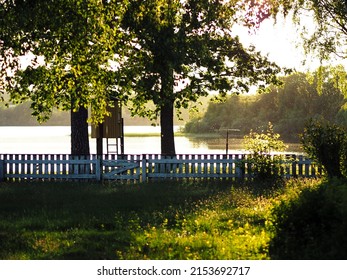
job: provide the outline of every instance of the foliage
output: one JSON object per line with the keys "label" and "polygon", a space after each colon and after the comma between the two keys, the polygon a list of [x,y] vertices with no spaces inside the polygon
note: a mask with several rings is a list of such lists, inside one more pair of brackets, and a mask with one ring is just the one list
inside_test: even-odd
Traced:
{"label": "foliage", "polygon": [[269,251],[272,259],[291,259],[295,260],[302,259],[346,259],[347,245],[346,233],[347,225],[346,221],[347,209],[347,186],[345,181],[329,181],[324,183],[313,185],[309,188],[303,189],[294,196],[283,199],[274,207],[271,213],[274,236],[271,241]]}
{"label": "foliage", "polygon": [[[273,86],[268,88],[268,92],[261,94],[249,96],[231,96],[223,103],[218,103],[210,102],[206,111],[203,116],[198,116],[190,121],[185,126],[185,132],[194,133],[218,132],[218,128],[231,128],[240,129],[242,135],[248,133],[250,129],[254,130],[261,126],[266,126],[268,122],[273,123],[275,131],[280,134],[284,139],[292,141],[299,141],[298,134],[302,132],[308,120],[318,116],[331,122],[337,122],[341,125],[346,125],[346,114],[343,108],[345,102],[343,92],[339,88],[338,84],[342,84],[339,79],[335,79],[331,72],[335,68],[329,68],[321,73],[321,78],[318,70],[312,73],[295,73],[282,79],[283,85],[280,87]],[[319,86],[319,79],[324,82]]]}
{"label": "foliage", "polygon": [[[30,100],[33,113],[40,121],[47,120],[50,116],[52,108],[67,110],[91,106],[95,122],[102,119],[106,111],[106,106],[111,94],[116,95],[114,88],[116,73],[108,69],[110,61],[114,59],[115,50],[120,36],[117,32],[117,19],[121,15],[124,5],[118,1],[96,1],[53,0],[50,1],[6,1],[7,5],[2,4],[1,15],[1,30],[5,31],[2,36],[1,58],[5,56],[6,51],[12,50],[14,56],[27,55],[31,60],[29,66],[16,69],[13,76],[7,76],[11,81],[5,89],[11,96],[12,102],[21,102],[25,100]],[[14,23],[10,30],[7,26],[9,22]],[[9,71],[5,67],[1,71]]]}
{"label": "foliage", "polygon": [[[249,17],[253,19],[252,25],[256,27],[265,19],[271,16],[275,17],[279,14],[287,15],[292,13],[293,20],[300,29],[302,37],[304,41],[304,48],[306,52],[314,52],[321,60],[328,60],[333,54],[340,59],[347,59],[347,12],[346,14],[347,4],[345,0],[296,0],[264,1],[257,1],[243,0],[247,4]],[[305,17],[309,18],[314,20],[315,24],[314,30],[307,27]]]}
{"label": "foliage", "polygon": [[[197,101],[198,97],[205,96],[213,90],[225,95],[230,92],[247,92],[250,86],[256,84],[263,85],[277,82],[276,75],[280,70],[276,65],[270,62],[252,47],[248,48],[243,47],[238,38],[229,31],[237,19],[235,15],[239,8],[233,1],[222,1],[200,0],[183,1],[173,0],[169,1],[152,0],[148,1],[131,1],[125,14],[122,27],[135,35],[131,45],[133,49],[129,54],[128,65],[133,84],[134,95],[131,100],[134,113],[156,118],[160,115],[162,134],[162,153],[175,154],[172,126],[173,108],[186,108],[189,101]],[[154,110],[146,104],[155,104]]]}
{"label": "foliage", "polygon": [[[88,115],[87,108],[91,107],[92,115],[91,119],[95,122],[101,121],[106,113],[107,104],[112,97],[123,98],[124,89],[120,91],[122,73],[112,70],[110,62],[115,60],[115,55],[119,48],[125,48],[120,42],[119,22],[127,1],[102,1],[96,0],[88,1],[66,0],[32,1],[2,1],[0,5],[0,25],[1,39],[0,56],[5,62],[12,59],[18,63],[1,63],[1,79],[4,83],[0,90],[10,95],[10,100],[15,103],[20,103],[27,100],[31,102],[32,114],[41,122],[50,118],[53,108],[71,111],[72,143],[71,150],[73,154],[89,154],[88,129],[87,123]],[[31,59],[28,67],[21,65],[20,56]]]}
{"label": "foliage", "polygon": [[302,142],[304,151],[313,159],[317,161],[322,166],[323,166],[329,177],[342,177],[342,173],[345,169],[347,143],[346,140],[347,135],[345,129],[333,124],[316,120],[311,120],[306,126],[302,135],[301,136],[301,142]]}
{"label": "foliage", "polygon": [[280,138],[280,135],[273,132],[273,126],[270,122],[267,127],[265,132],[259,133],[252,131],[244,137],[244,145],[246,150],[250,152],[250,156],[246,160],[246,164],[250,165],[251,171],[254,176],[256,180],[276,180],[280,178],[280,172],[283,160],[283,156],[278,154],[273,154],[276,152],[283,152],[286,148],[286,146]]}
{"label": "foliage", "polygon": [[313,13],[316,25],[315,31],[312,34],[304,29],[303,35],[304,39],[304,46],[307,52],[312,51],[316,52],[322,60],[330,58],[333,53],[340,59],[347,59],[347,51],[346,47],[347,41],[347,12],[346,14],[347,5],[345,1],[323,0],[314,1],[306,1],[301,3],[301,7],[296,6],[296,8],[301,10],[303,9],[312,11]]}

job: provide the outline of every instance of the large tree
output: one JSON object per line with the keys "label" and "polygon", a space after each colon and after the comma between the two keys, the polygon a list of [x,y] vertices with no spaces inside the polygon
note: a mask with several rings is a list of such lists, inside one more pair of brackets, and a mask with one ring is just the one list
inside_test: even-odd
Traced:
{"label": "large tree", "polygon": [[[334,55],[341,59],[347,59],[347,0],[293,0],[265,1],[243,0],[246,8],[249,26],[256,27],[264,20],[270,17],[275,17],[280,14],[285,16],[292,15],[293,21],[299,29],[303,39],[303,46],[307,52],[314,52],[322,60],[328,60]],[[307,26],[307,18],[313,19],[315,24],[313,27]]]}
{"label": "large tree", "polygon": [[132,106],[135,113],[153,118],[160,117],[161,133],[161,153],[167,155],[175,154],[173,123],[174,108],[186,107],[189,101],[195,101],[201,96],[205,96],[213,91],[223,94],[234,92],[238,93],[250,90],[250,86],[259,83],[263,85],[276,81],[275,75],[279,72],[279,68],[258,53],[254,47],[244,48],[232,31],[232,27],[238,20],[238,12],[242,7],[235,1],[203,0],[157,0],[139,1],[131,0],[125,14],[122,26],[127,33],[135,35],[130,45],[134,49],[128,56],[128,67],[133,84],[134,95],[132,99]]}
{"label": "large tree", "polygon": [[[117,71],[111,71],[110,61],[115,60],[115,53],[124,46],[119,44],[120,37],[119,24],[126,1],[111,0],[107,1],[97,0],[2,0],[0,4],[0,44],[1,90],[8,92],[13,102],[31,101],[31,106],[33,113],[41,122],[49,118],[54,107],[64,110],[71,110],[71,155],[82,155],[89,154],[88,120],[88,107],[91,107],[93,121],[97,122],[101,120],[105,114],[108,101],[112,95],[121,98],[117,85],[118,80]],[[31,62],[27,68],[20,67],[20,56],[32,57]]]}
{"label": "large tree", "polygon": [[[87,131],[87,107],[91,106],[95,119],[100,120],[105,112],[106,104],[113,90],[120,98],[124,92],[124,87],[117,85],[117,81],[131,81],[133,92],[132,105],[134,113],[154,117],[160,116],[160,122],[162,129],[162,154],[175,154],[173,126],[173,108],[187,107],[189,101],[195,101],[201,96],[216,90],[221,93],[248,91],[250,85],[260,82],[263,86],[267,83],[275,81],[275,75],[279,70],[277,66],[271,63],[252,48],[244,48],[231,31],[233,24],[237,22],[237,13],[241,6],[232,1],[193,0],[187,1],[171,0],[128,1],[124,1],[88,0],[2,0],[0,8],[0,44],[2,69],[6,80],[1,80],[14,101],[31,100],[33,112],[41,121],[49,116],[53,107],[72,111],[72,154],[89,154]],[[18,55],[34,54],[33,65],[22,71],[8,72],[9,67],[15,68]],[[124,70],[127,79],[121,79],[115,71],[109,71],[108,62],[114,58],[117,53],[121,62],[114,68]],[[117,46],[119,34],[126,43]],[[44,57],[40,64],[35,60],[39,57]],[[144,105],[153,102],[153,107]],[[118,22],[123,22],[120,30]],[[125,8],[124,20],[122,17]],[[126,48],[132,49],[129,53]]]}

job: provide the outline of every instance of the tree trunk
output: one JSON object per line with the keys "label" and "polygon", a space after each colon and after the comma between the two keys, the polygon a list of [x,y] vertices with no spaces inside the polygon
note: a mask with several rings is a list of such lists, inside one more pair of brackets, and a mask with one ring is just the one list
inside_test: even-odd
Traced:
{"label": "tree trunk", "polygon": [[175,149],[174,132],[174,122],[173,124],[174,114],[173,103],[165,102],[161,107],[160,123],[161,127],[161,154],[164,155],[175,155],[176,153]]}
{"label": "tree trunk", "polygon": [[174,112],[174,79],[173,75],[174,73],[173,69],[168,65],[162,67],[161,78],[162,83],[161,88],[160,96],[161,100],[160,105],[160,114],[161,136],[161,154],[171,156],[176,154],[175,147],[174,132],[173,128]]}
{"label": "tree trunk", "polygon": [[81,106],[78,110],[79,111],[74,112],[71,109],[71,155],[89,155],[90,153],[89,145],[88,126],[88,121],[87,123],[88,115],[88,109],[85,108]]}

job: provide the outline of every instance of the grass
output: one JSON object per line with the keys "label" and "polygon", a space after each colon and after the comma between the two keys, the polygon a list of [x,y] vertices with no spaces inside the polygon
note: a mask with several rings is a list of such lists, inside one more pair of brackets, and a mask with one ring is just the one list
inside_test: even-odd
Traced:
{"label": "grass", "polygon": [[27,183],[0,183],[0,259],[269,259],[273,257],[272,252],[274,246],[281,246],[273,243],[281,232],[277,231],[278,211],[284,201],[297,201],[305,189],[315,189],[320,182],[313,180],[291,180],[282,189],[270,190],[255,185],[224,181],[188,182],[181,183],[170,181],[147,184],[118,185],[114,184],[33,182]]}

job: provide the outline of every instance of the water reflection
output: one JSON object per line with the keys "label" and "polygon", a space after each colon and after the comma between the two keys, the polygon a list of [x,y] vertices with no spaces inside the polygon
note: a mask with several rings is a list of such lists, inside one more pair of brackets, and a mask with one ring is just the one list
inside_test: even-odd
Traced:
{"label": "water reflection", "polygon": [[[205,137],[207,138],[199,137],[187,137],[191,142],[197,145],[206,145],[209,150],[221,150],[226,151],[227,141],[226,139],[220,138],[215,138]],[[232,150],[243,151],[244,149],[242,142],[242,139],[238,138],[230,138],[232,139],[228,139],[228,150]]]}

